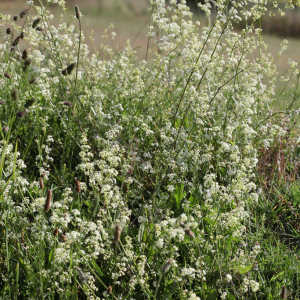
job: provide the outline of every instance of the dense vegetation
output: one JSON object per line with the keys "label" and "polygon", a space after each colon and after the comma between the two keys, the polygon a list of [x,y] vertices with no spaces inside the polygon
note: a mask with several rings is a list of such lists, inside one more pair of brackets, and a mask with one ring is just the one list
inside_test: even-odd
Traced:
{"label": "dense vegetation", "polygon": [[[116,51],[104,43],[98,52],[90,53],[81,29],[82,15],[77,5],[72,16],[67,13],[64,0],[54,0],[34,6],[31,0],[18,16],[2,15],[0,21],[4,40],[1,46],[0,132],[0,208],[1,212],[0,279],[0,295],[1,299],[234,299],[287,299],[288,295],[299,300],[298,259],[299,228],[298,137],[299,93],[298,89],[299,69],[297,62],[289,61],[288,71],[281,76],[277,74],[273,58],[267,53],[260,29],[254,28],[257,20],[268,14],[284,14],[278,7],[268,11],[264,0],[230,1],[218,0],[214,2],[216,14],[212,19],[210,2],[198,5],[206,16],[205,24],[194,22],[190,11],[183,1],[150,0],[151,23],[148,31],[149,42],[157,42],[157,52],[150,58],[147,48],[145,60],[139,61],[129,41],[124,49]],[[47,9],[53,3],[63,8],[59,26],[52,25],[53,16]],[[239,34],[233,28],[233,23],[252,19]],[[111,27],[102,38],[116,36]],[[284,40],[279,57],[288,44]],[[295,7],[289,1],[285,9]]]}

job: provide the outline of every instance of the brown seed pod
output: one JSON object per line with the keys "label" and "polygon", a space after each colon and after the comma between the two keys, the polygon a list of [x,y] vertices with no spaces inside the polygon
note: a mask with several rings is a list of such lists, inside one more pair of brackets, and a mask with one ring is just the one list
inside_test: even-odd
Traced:
{"label": "brown seed pod", "polygon": [[24,51],[23,49],[22,55],[22,59],[25,60],[28,58],[28,53],[26,49]]}
{"label": "brown seed pod", "polygon": [[13,90],[11,95],[13,100],[15,101],[18,100],[18,91],[19,90],[15,89]]}
{"label": "brown seed pod", "polygon": [[62,234],[61,237],[62,241],[65,242],[66,242],[66,238],[65,235]]}
{"label": "brown seed pod", "polygon": [[41,27],[36,27],[36,30],[39,31],[43,31],[43,28]]}
{"label": "brown seed pod", "polygon": [[78,6],[76,4],[75,9],[75,14],[77,19],[81,19],[82,17],[82,15],[80,11]]}
{"label": "brown seed pod", "polygon": [[76,183],[75,189],[77,193],[80,193],[81,192],[80,181],[77,179],[75,179],[75,185]]}
{"label": "brown seed pod", "polygon": [[167,263],[163,266],[162,271],[162,273],[166,273],[170,268],[173,260],[171,259],[169,259]]}
{"label": "brown seed pod", "polygon": [[45,204],[44,208],[44,212],[48,212],[50,210],[51,204],[52,195],[52,191],[49,189],[47,193],[46,201]]}
{"label": "brown seed pod", "polygon": [[32,28],[36,28],[39,23],[40,23],[41,19],[42,18],[37,18],[39,19],[34,20],[32,24]]}
{"label": "brown seed pod", "polygon": [[44,182],[42,177],[40,177],[39,181],[39,185],[40,189],[43,189],[44,187]]}
{"label": "brown seed pod", "polygon": [[112,288],[110,285],[107,289],[106,294],[107,292],[107,295],[111,294],[112,290]]}
{"label": "brown seed pod", "polygon": [[58,228],[56,227],[53,232],[53,235],[56,237],[58,234]]}
{"label": "brown seed pod", "polygon": [[7,27],[6,32],[8,35],[11,34],[11,30],[12,29],[8,28]]}
{"label": "brown seed pod", "polygon": [[115,226],[114,239],[114,240],[116,243],[120,241],[121,232],[122,230],[122,226],[121,228],[118,224]]}
{"label": "brown seed pod", "polygon": [[24,18],[28,13],[30,9],[27,9],[23,10],[20,14],[20,18]]}
{"label": "brown seed pod", "polygon": [[22,32],[20,36],[21,36],[21,39],[24,39],[24,32]]}
{"label": "brown seed pod", "polygon": [[14,21],[17,21],[18,18],[16,14],[13,18]]}
{"label": "brown seed pod", "polygon": [[4,73],[4,76],[9,79],[10,77],[10,75],[8,73]]}

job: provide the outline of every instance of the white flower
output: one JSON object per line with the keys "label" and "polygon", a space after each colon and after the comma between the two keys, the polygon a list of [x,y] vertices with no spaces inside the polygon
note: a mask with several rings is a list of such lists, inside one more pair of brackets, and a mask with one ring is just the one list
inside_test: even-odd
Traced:
{"label": "white flower", "polygon": [[161,238],[156,241],[156,246],[159,248],[163,248],[164,242],[165,241]]}

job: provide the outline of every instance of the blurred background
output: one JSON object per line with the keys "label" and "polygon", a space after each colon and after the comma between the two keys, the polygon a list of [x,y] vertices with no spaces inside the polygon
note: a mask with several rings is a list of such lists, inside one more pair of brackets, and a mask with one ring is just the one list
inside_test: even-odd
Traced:
{"label": "blurred background", "polygon": [[[83,14],[82,23],[82,29],[86,37],[85,42],[90,48],[91,52],[98,51],[102,43],[107,44],[112,47],[116,51],[123,49],[126,45],[126,41],[130,40],[132,46],[136,49],[138,57],[141,59],[145,58],[148,40],[146,36],[150,20],[149,0],[66,0],[67,8],[67,15],[75,15],[74,8],[77,4]],[[289,47],[277,61],[278,70],[281,74],[287,67],[287,59],[290,58],[298,62],[300,59],[300,7],[292,11],[288,10],[285,16],[267,17],[261,21],[261,27],[263,30],[263,35],[266,42],[269,46],[267,50],[275,57],[280,50],[280,44],[285,37],[289,40]],[[17,15],[23,10],[27,8],[27,0],[0,0],[0,13],[3,14]],[[202,0],[186,0],[194,14],[193,19],[205,24],[205,17],[201,15],[197,6],[197,1],[204,1]],[[55,17],[51,21],[54,25],[58,24],[62,11],[58,5],[52,5],[48,8]],[[157,50],[154,37],[150,43],[150,55]],[[238,31],[245,27],[245,23],[241,22],[234,27]],[[278,0],[277,3],[283,7],[287,0]],[[108,29],[105,42],[103,36],[106,28]],[[115,37],[112,41],[111,32],[117,33]],[[269,8],[271,8],[271,1],[268,1]],[[35,4],[38,5],[40,1],[35,0]],[[90,38],[92,30],[93,43]],[[78,30],[77,23],[75,28]]]}

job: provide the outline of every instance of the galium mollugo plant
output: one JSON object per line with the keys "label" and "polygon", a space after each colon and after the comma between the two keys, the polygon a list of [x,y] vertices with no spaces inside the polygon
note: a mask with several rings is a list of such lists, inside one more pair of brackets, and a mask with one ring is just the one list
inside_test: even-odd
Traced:
{"label": "galium mollugo plant", "polygon": [[[106,297],[117,299],[166,299],[231,299],[262,299],[279,291],[276,286],[267,290],[262,286],[268,283],[255,271],[263,262],[258,238],[263,239],[263,235],[252,231],[251,209],[258,202],[255,180],[258,145],[268,145],[283,131],[282,127],[267,122],[276,113],[271,111],[276,85],[276,68],[266,52],[260,30],[249,24],[239,33],[233,30],[233,23],[250,18],[256,23],[267,14],[266,1],[213,1],[215,15],[213,19],[210,1],[199,5],[207,18],[207,25],[195,21],[184,1],[151,0],[151,22],[148,33],[149,43],[155,45],[155,52],[150,55],[148,46],[145,60],[139,61],[129,41],[122,51],[116,51],[108,46],[102,46],[100,52],[90,53],[81,26],[82,15],[77,5],[75,15],[67,16],[64,0],[36,4],[28,1],[30,7],[20,13],[21,21],[15,24],[17,17],[2,16],[1,23],[13,32],[4,36],[0,54],[2,70],[0,100],[5,99],[0,108],[1,126],[9,129],[1,144],[1,195],[2,223],[5,228],[5,241],[1,246],[1,255],[5,260],[0,291],[1,296],[50,299],[102,299]],[[47,7],[56,2],[65,11],[58,26],[51,25],[52,15]],[[292,78],[299,80],[298,64],[291,63]],[[260,53],[256,59],[252,55],[257,49]],[[266,134],[266,125],[273,135]],[[292,111],[275,112],[285,114]]]}

